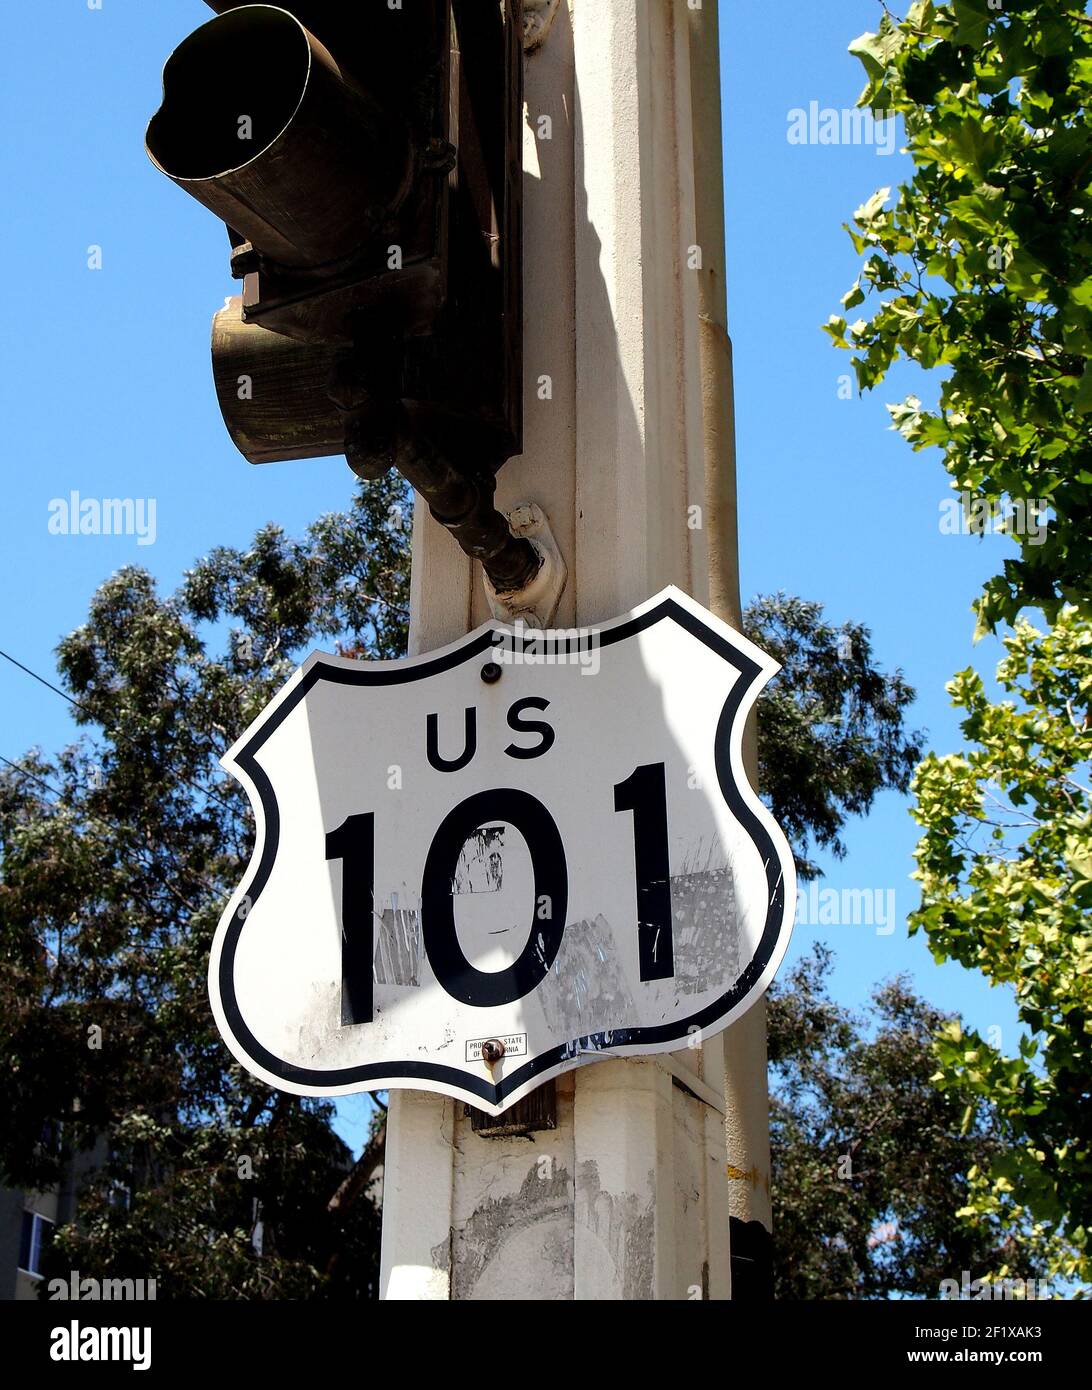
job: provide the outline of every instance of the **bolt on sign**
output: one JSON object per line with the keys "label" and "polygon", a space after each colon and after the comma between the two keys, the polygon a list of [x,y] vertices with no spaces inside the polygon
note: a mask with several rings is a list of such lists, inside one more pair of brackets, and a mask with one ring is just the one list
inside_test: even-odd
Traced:
{"label": "bolt on sign", "polygon": [[497,1115],[551,1076],[598,1059],[678,1050],[726,1027],[762,995],[784,954],[795,911],[795,875],[788,841],[746,780],[741,751],[744,720],[777,664],[683,593],[670,588],[627,615],[592,630],[538,632],[491,622],[446,648],[407,660],[365,663],[314,653],[222,760],[253,801],[257,834],[252,864],[218,926],[210,964],[210,994],[219,1029],[239,1062],[274,1087],[301,1094],[330,1095],[395,1087],[442,1091]]}

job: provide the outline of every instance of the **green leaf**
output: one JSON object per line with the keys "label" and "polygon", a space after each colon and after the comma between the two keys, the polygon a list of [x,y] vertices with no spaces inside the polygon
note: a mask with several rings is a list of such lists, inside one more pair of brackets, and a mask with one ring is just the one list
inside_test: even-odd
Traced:
{"label": "green leaf", "polygon": [[862,205],[854,212],[854,219],[857,224],[866,227],[874,221],[882,211],[885,203],[891,192],[891,188],[887,187],[878,190]]}
{"label": "green leaf", "polygon": [[876,33],[866,32],[850,43],[847,51],[860,60],[870,79],[882,78],[892,60],[902,47],[904,41],[902,36],[896,29],[885,32]]}
{"label": "green leaf", "polygon": [[951,0],[952,10],[956,20],[956,27],[954,37],[956,43],[980,49],[985,40],[991,13],[986,0]]}
{"label": "green leaf", "polygon": [[1092,411],[1092,364],[1086,364],[1085,368],[1079,382],[1074,400],[1074,407],[1079,414],[1083,415]]}

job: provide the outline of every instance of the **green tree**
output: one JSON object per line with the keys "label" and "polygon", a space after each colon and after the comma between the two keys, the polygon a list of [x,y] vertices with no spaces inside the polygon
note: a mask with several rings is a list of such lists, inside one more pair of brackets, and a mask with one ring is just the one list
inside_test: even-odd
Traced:
{"label": "green tree", "polygon": [[[878,32],[864,34],[850,46],[868,74],[859,104],[903,120],[915,172],[888,207],[890,189],[881,189],[857,210],[850,236],[865,260],[859,278],[842,302],[847,313],[869,300],[871,315],[847,326],[845,313],[833,316],[826,329],[840,347],[852,349],[859,388],[874,389],[899,358],[945,371],[937,406],[930,410],[915,396],[889,408],[898,428],[915,449],[940,446],[954,491],[965,495],[979,526],[1012,502],[1017,554],[989,581],[977,604],[980,631],[1013,619],[1025,606],[1040,607],[1052,620],[1066,602],[1092,614],[1092,216],[1092,160],[1088,100],[1092,84],[1092,19],[1072,0],[953,0],[945,5],[919,0],[899,22],[885,8]],[[1043,500],[1054,512],[1044,530],[1027,522],[1026,507]]]}
{"label": "green tree", "polygon": [[[363,1296],[375,1293],[378,1217],[372,1202],[360,1199],[381,1153],[382,1117],[358,1166],[332,1130],[332,1104],[273,1092],[236,1065],[214,1029],[205,982],[213,929],[249,858],[251,815],[242,791],[216,760],[273,695],[311,644],[338,637],[356,652],[389,658],[404,651],[408,604],[407,493],[390,478],[358,490],[350,512],[322,518],[300,543],[267,526],[246,553],[220,548],[193,568],[176,596],[161,599],[144,570],[122,569],[95,594],[87,623],[60,644],[59,666],[87,736],[52,761],[34,753],[0,783],[0,1013],[5,1021],[0,1049],[0,1167],[9,1184],[32,1187],[57,1181],[67,1153],[93,1150],[99,1157],[76,1223],[60,1233],[54,1260],[87,1275],[158,1276],[163,1297]],[[41,1142],[47,1133],[59,1134],[62,1146]]]}
{"label": "green tree", "polygon": [[[928,757],[916,775],[917,817],[926,830],[917,852],[923,898],[911,925],[924,930],[937,959],[954,959],[1012,990],[1028,1033],[1015,1056],[949,1022],[937,1042],[937,1085],[964,1088],[993,1108],[1005,1144],[1000,1157],[971,1169],[966,1220],[1002,1225],[1057,1273],[1088,1280],[1088,1139],[1079,1108],[1088,1101],[1087,894],[1078,861],[1087,832],[1088,636],[1092,566],[1092,152],[1087,104],[1092,81],[1092,17],[1069,0],[951,0],[943,5],[921,0],[899,21],[886,8],[878,29],[850,45],[867,72],[860,104],[903,119],[914,172],[890,204],[884,188],[858,209],[850,235],[865,264],[843,303],[848,312],[868,301],[870,316],[847,326],[845,315],[833,316],[826,329],[840,347],[852,349],[859,387],[873,389],[898,359],[941,371],[939,398],[932,409],[913,396],[890,408],[895,424],[915,449],[939,446],[953,486],[967,504],[973,529],[993,528],[1006,508],[1017,551],[987,583],[976,604],[979,634],[1017,623],[999,679],[1025,703],[990,705],[974,672],[962,672],[949,688],[968,716],[963,728],[972,746],[959,757]],[[1055,629],[1043,638],[1018,621],[1026,608],[1039,608]],[[1049,505],[1047,524],[1027,511],[1038,500]]]}
{"label": "green tree", "polygon": [[[375,1293],[378,1234],[375,1208],[362,1196],[382,1154],[383,1114],[378,1110],[371,1142],[355,1169],[332,1129],[332,1105],[272,1092],[235,1064],[214,1029],[204,981],[214,925],[249,861],[252,819],[244,795],[216,761],[316,643],[330,643],[357,656],[395,657],[404,651],[408,597],[408,495],[392,478],[361,488],[350,510],[320,519],[300,543],[267,526],[247,551],[219,548],[194,567],[176,595],[161,598],[145,571],[123,569],[94,595],[87,623],[59,645],[59,666],[86,736],[52,760],[34,752],[0,779],[0,1017],[0,1110],[11,1119],[0,1134],[0,1168],[7,1183],[42,1187],[59,1177],[67,1152],[41,1143],[44,1131],[61,1135],[65,1151],[92,1151],[95,1167],[75,1221],[57,1239],[57,1268],[102,1276],[158,1276],[164,1297],[362,1297]],[[809,836],[837,850],[846,816],[864,813],[883,786],[903,787],[918,748],[901,727],[912,693],[900,676],[877,671],[865,628],[827,624],[820,606],[780,596],[755,602],[747,613],[747,632],[785,664],[760,701],[768,728],[760,737],[762,775],[775,813],[789,825],[802,866]]]}
{"label": "green tree", "polygon": [[759,698],[757,716],[759,787],[792,844],[798,873],[807,880],[817,877],[820,871],[807,854],[813,844],[841,858],[846,853],[841,833],[848,816],[866,814],[880,790],[908,791],[912,771],[921,753],[921,735],[907,732],[903,721],[915,694],[900,670],[885,675],[875,664],[869,630],[856,622],[837,627],[825,620],[822,605],[783,594],[756,597],[743,612],[744,633],[783,667]]}
{"label": "green tree", "polygon": [[969,1193],[968,1169],[987,1162],[1003,1148],[990,1105],[957,1087],[942,1092],[934,1084],[933,1035],[950,1020],[913,993],[903,978],[877,988],[866,1018],[838,1005],[829,997],[830,950],[820,945],[770,988],[768,1008],[775,1291],[779,1299],[883,1299],[891,1296],[937,1298],[944,1279],[981,1278],[1000,1263],[1009,1266],[1013,1277],[1032,1277],[1018,1249],[996,1221],[969,1226],[956,1215]]}
{"label": "green tree", "polygon": [[972,1167],[967,1214],[973,1227],[1001,1223],[1016,1235],[1035,1229],[1056,1237],[1048,1250],[1051,1271],[1087,1282],[1092,1280],[1092,868],[1092,627],[1067,608],[1046,636],[1020,620],[997,672],[1002,690],[1016,698],[992,702],[974,671],[962,671],[949,686],[956,705],[967,713],[962,728],[969,746],[961,756],[927,757],[915,776],[916,818],[925,829],[916,853],[923,902],[911,919],[912,930],[923,929],[937,961],[954,960],[1013,990],[1026,1035],[1005,1047],[951,1021],[940,1031],[938,1082],[952,1095],[970,1095],[972,1109],[985,1100],[993,1106],[1006,1145],[1002,1154]]}

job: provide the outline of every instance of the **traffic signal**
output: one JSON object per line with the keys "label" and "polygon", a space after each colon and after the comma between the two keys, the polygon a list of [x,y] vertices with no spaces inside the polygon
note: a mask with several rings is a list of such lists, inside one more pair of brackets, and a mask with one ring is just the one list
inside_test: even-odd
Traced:
{"label": "traffic signal", "polygon": [[482,558],[497,588],[519,588],[541,560],[526,541],[516,541],[492,506],[496,470],[522,447],[522,0],[285,0],[280,6],[207,0],[218,14],[183,42],[165,64],[162,105],[148,126],[146,149],[159,169],[224,221],[229,232],[231,269],[243,288],[213,319],[213,371],[220,406],[231,437],[248,460],[258,463],[344,452],[359,475],[374,478],[393,465],[406,474],[468,551]]}

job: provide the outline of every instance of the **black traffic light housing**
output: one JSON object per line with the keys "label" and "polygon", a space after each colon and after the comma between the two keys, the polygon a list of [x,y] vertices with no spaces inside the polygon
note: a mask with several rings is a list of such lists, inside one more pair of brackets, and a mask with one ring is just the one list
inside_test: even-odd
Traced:
{"label": "black traffic light housing", "polygon": [[437,517],[483,562],[498,588],[520,588],[539,563],[526,542],[515,542],[491,503],[497,468],[522,448],[522,0],[287,0],[275,5],[206,0],[218,15],[183,42],[165,65],[163,104],[148,126],[147,149],[155,165],[224,220],[230,237],[232,269],[243,289],[213,320],[213,365],[218,397],[231,438],[252,463],[345,453],[355,471],[371,478],[396,465],[426,497]]}

